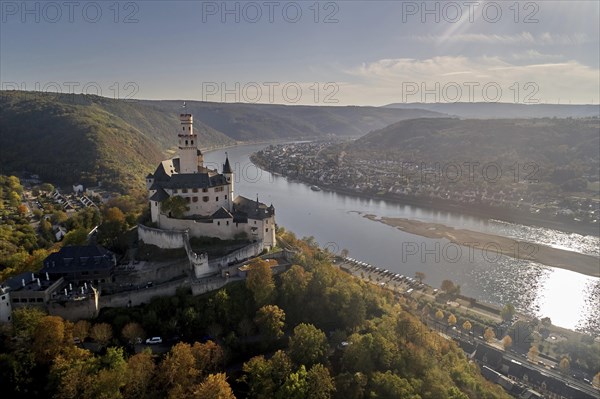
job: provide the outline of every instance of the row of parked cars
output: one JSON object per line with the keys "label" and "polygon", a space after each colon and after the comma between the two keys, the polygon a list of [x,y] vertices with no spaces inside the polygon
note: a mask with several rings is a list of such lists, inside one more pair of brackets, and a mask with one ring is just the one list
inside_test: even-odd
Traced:
{"label": "row of parked cars", "polygon": [[423,288],[424,284],[420,283],[415,279],[411,277],[406,276],[391,272],[386,269],[382,269],[364,262],[363,262],[349,257],[345,260],[355,265],[363,268],[373,273],[390,278],[391,281],[406,282],[410,287],[414,288],[416,287]]}

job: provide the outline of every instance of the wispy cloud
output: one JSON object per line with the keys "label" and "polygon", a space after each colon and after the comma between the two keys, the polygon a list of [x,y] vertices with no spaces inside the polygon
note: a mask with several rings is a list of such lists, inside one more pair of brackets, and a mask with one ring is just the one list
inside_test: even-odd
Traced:
{"label": "wispy cloud", "polygon": [[548,32],[537,34],[533,34],[529,32],[522,32],[513,34],[489,34],[469,33],[450,35],[433,35],[435,34],[410,36],[410,39],[423,43],[450,43],[454,42],[459,43],[499,44],[514,45],[526,45],[530,46],[535,45],[579,45],[594,42],[586,33],[560,34],[555,34]]}

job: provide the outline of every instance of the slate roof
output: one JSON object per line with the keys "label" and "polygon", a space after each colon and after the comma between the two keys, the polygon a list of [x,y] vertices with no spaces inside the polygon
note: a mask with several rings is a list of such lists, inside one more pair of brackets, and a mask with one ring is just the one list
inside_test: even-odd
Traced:
{"label": "slate roof", "polygon": [[251,200],[247,198],[242,196],[238,196],[234,201],[232,210],[235,217],[241,221],[245,218],[248,219],[252,219],[261,220],[266,219],[274,215],[275,211],[273,206],[268,206],[255,200]]}
{"label": "slate roof", "polygon": [[215,187],[228,184],[224,176],[204,167],[199,170],[199,173],[191,173],[179,174],[180,163],[178,157],[163,161],[158,166],[154,174],[147,176],[155,179],[149,190],[157,190],[160,188],[177,189],[190,188],[206,188]]}
{"label": "slate roof", "polygon": [[115,255],[111,252],[100,246],[96,245],[89,245],[85,246],[68,246],[64,247],[58,252],[50,254],[43,262],[44,266],[40,273],[48,272],[49,274],[56,273],[69,273],[84,270],[88,270],[111,269],[115,264]]}
{"label": "slate roof", "polygon": [[158,186],[157,190],[150,198],[151,201],[156,201],[161,202],[169,198],[169,196],[167,192],[163,189],[159,187]]}
{"label": "slate roof", "polygon": [[211,218],[214,219],[229,219],[233,218],[233,215],[223,207],[220,207],[216,212],[211,215]]}
{"label": "slate roof", "polygon": [[232,172],[232,171],[228,157],[226,157],[226,160],[224,165],[223,166],[223,174],[231,174]]}

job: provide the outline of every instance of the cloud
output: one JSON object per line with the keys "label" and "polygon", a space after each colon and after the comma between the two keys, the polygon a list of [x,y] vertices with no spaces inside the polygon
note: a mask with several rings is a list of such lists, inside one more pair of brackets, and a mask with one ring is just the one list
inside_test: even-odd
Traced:
{"label": "cloud", "polygon": [[[485,101],[496,98],[496,91],[500,91],[501,96],[497,101],[522,103],[527,102],[555,103],[560,99],[577,103],[599,103],[597,88],[600,84],[600,70],[580,63],[573,60],[561,62],[544,62],[543,58],[551,56],[532,50],[524,54],[530,56],[532,62],[523,64],[523,57],[517,62],[499,57],[442,56],[425,59],[404,58],[392,59],[383,59],[357,66],[344,72],[349,77],[346,84],[340,86],[340,97],[343,103],[369,103],[365,100],[368,96],[372,103],[407,102],[447,102],[462,101],[466,102]],[[405,96],[409,87],[417,92],[409,98]],[[456,87],[463,91],[457,99]],[[489,87],[489,92],[485,93],[485,87]],[[360,92],[360,98],[354,94]]]}
{"label": "cloud", "polygon": [[579,45],[594,42],[586,33],[560,34],[554,34],[547,32],[535,35],[529,32],[522,32],[513,34],[482,34],[470,33],[450,35],[420,35],[412,36],[409,38],[422,43],[468,43],[491,44],[522,45],[526,45],[530,46],[537,45]]}

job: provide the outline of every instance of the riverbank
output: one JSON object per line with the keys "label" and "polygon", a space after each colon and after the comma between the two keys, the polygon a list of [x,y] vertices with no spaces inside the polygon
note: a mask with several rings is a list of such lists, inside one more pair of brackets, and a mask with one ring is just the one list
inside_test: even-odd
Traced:
{"label": "riverbank", "polygon": [[[588,224],[578,223],[567,217],[551,219],[513,208],[507,209],[479,204],[464,204],[449,200],[433,198],[419,198],[387,192],[382,194],[366,192],[360,192],[339,186],[322,185],[322,183],[307,179],[300,175],[290,176],[283,177],[309,185],[317,185],[322,189],[349,196],[374,200],[380,200],[392,203],[414,206],[427,209],[456,213],[491,220],[495,220],[534,227],[548,228],[568,233],[573,233],[583,235],[598,236],[600,232],[600,226],[596,224]],[[268,168],[267,164],[253,154],[249,158],[258,167],[266,171],[275,172]]]}
{"label": "riverbank", "polygon": [[433,239],[446,239],[453,243],[475,249],[535,262],[549,266],[556,267],[595,277],[600,277],[600,261],[598,257],[555,248],[540,244],[520,241],[501,236],[464,229],[458,229],[441,224],[424,222],[399,218],[393,218],[385,217],[379,218],[374,215],[363,215],[363,217],[394,227],[411,234]]}

